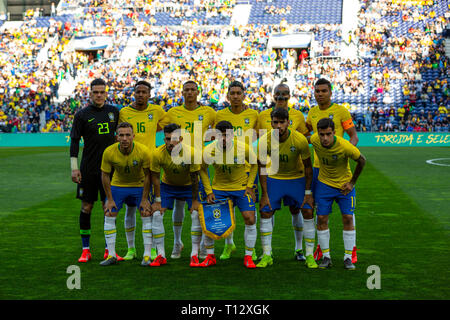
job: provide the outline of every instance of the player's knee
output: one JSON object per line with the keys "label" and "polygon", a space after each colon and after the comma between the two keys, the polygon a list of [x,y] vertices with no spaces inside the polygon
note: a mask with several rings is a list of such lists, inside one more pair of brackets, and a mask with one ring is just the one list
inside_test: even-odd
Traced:
{"label": "player's knee", "polygon": [[303,218],[306,219],[313,219],[313,209],[303,209],[301,210]]}
{"label": "player's knee", "polygon": [[353,215],[347,214],[343,214],[342,217],[343,221],[344,229],[349,230],[353,228]]}
{"label": "player's knee", "polygon": [[247,212],[243,215],[244,219],[244,223],[247,225],[251,225],[255,224],[255,216],[253,211],[249,212]]}
{"label": "player's knee", "polygon": [[268,219],[272,217],[273,216],[273,212],[260,212],[260,215],[262,219]]}
{"label": "player's knee", "polygon": [[81,205],[81,211],[86,214],[90,214],[92,211],[93,207],[93,203],[84,202],[84,200]]}
{"label": "player's knee", "polygon": [[328,216],[326,215],[318,215],[317,218],[317,229],[320,230],[324,230],[328,229]]}
{"label": "player's knee", "polygon": [[290,206],[289,208],[292,215],[299,214],[300,210],[300,209],[294,206]]}

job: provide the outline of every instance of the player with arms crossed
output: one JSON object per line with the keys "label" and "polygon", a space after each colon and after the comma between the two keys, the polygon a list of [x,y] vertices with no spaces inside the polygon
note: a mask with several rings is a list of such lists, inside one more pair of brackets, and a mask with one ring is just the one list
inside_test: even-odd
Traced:
{"label": "player with arms crossed", "polygon": [[[289,115],[289,124],[288,129],[292,131],[297,131],[301,133],[306,137],[310,135],[305,123],[305,119],[301,111],[295,109],[288,106],[288,102],[291,96],[289,86],[284,83],[280,83],[274,88],[273,97],[275,104],[273,108],[265,110],[260,113],[258,121],[259,129],[265,129],[269,133],[272,129],[272,125],[271,112],[277,108],[282,108],[288,111]],[[303,233],[304,223],[302,214],[300,214],[300,210],[288,197],[284,203],[284,205],[289,206],[292,217],[292,223],[295,239],[295,252],[294,256],[297,261],[305,261],[305,257],[303,253]],[[272,214],[272,223],[274,226],[274,217]],[[303,164],[299,164],[300,167]]]}
{"label": "player with arms crossed", "polygon": [[[201,153],[203,146],[203,136],[208,129],[214,126],[216,114],[215,110],[208,106],[199,105],[197,99],[199,92],[198,85],[195,81],[189,80],[183,84],[182,94],[184,99],[184,104],[173,108],[169,109],[160,126],[165,127],[167,124],[174,123],[180,126],[182,131],[190,134],[191,141],[183,140],[186,144],[190,143],[190,147],[194,147],[195,152]],[[181,257],[181,252],[184,246],[181,240],[182,226],[185,214],[185,201],[179,200],[175,200],[174,209],[172,213],[172,217],[174,237],[174,245],[171,258],[176,259]],[[194,128],[194,122],[201,122],[201,128]],[[201,132],[198,137],[195,137],[195,131]]]}
{"label": "player with arms crossed", "polygon": [[[217,136],[215,141],[204,148],[203,160],[204,160],[200,174],[207,196],[207,203],[214,203],[216,199],[228,198],[232,200],[234,206],[238,207],[244,219],[245,225],[244,239],[245,243],[245,248],[244,265],[248,268],[256,268],[252,256],[254,249],[257,235],[255,213],[255,198],[253,188],[253,184],[258,170],[256,155],[253,150],[249,145],[239,141],[233,136],[233,127],[229,121],[222,121],[216,124],[216,129],[222,134]],[[214,253],[214,239],[205,235],[204,241],[207,252],[207,256],[205,260],[198,265],[201,267],[208,267],[216,264],[216,259]],[[213,165],[215,173],[211,186],[207,171],[208,165]],[[246,172],[246,162],[251,165],[249,176]]]}
{"label": "player with arms crossed", "polygon": [[[164,241],[165,231],[164,233],[163,214],[167,209],[172,210],[174,203],[176,199],[187,202],[191,215],[192,222],[191,229],[191,237],[192,245],[190,266],[194,267],[199,264],[198,255],[202,232],[198,212],[199,203],[198,199],[199,189],[199,178],[200,164],[194,164],[194,149],[191,147],[182,143],[183,138],[180,135],[180,127],[176,124],[169,124],[164,127],[164,138],[165,144],[156,149],[151,165],[152,177],[156,199],[153,205],[153,238],[158,251],[158,256],[149,266],[159,266],[167,263],[165,256]],[[160,174],[162,168],[163,174],[160,182]]]}
{"label": "player with arms crossed", "polygon": [[[258,111],[246,107],[243,103],[245,96],[245,89],[241,82],[237,81],[234,81],[230,83],[228,90],[227,98],[230,103],[230,107],[218,111],[216,117],[216,123],[223,121],[227,121],[232,124],[235,136],[242,141],[250,145],[257,137],[256,133],[258,117]],[[233,232],[225,240],[225,246],[223,251],[219,258],[221,260],[225,260],[231,258],[231,253],[235,251],[236,247],[233,240]],[[258,190],[257,181],[255,181],[254,186],[255,198],[258,199]],[[251,167],[248,163],[245,167],[248,175]],[[256,252],[253,250],[253,259],[256,259]]]}
{"label": "player with arms crossed", "polygon": [[[357,132],[350,113],[344,106],[331,102],[332,91],[331,88],[331,83],[327,80],[323,78],[317,80],[314,86],[314,95],[318,105],[311,108],[307,116],[306,125],[309,131],[317,132],[317,124],[319,120],[326,117],[332,119],[335,125],[336,136],[343,137],[345,132],[349,135],[350,139],[349,140],[352,145],[356,146],[358,142]],[[320,166],[321,165],[315,153],[314,155],[312,192],[315,193],[315,188],[317,184]],[[352,258],[353,263],[356,263],[357,259],[356,249],[356,241],[353,249]],[[316,260],[319,260],[322,254],[319,244],[315,254]],[[353,214],[354,226],[355,224],[355,217]]]}
{"label": "player with arms crossed", "polygon": [[[162,129],[158,126],[165,114],[165,112],[160,105],[149,104],[151,85],[147,81],[141,80],[136,83],[134,87],[134,95],[135,99],[134,103],[130,106],[125,107],[120,110],[119,117],[119,123],[124,122],[128,122],[132,124],[135,136],[134,140],[147,146],[152,154],[155,147],[156,132]],[[128,253],[122,258],[125,260],[131,260],[136,258],[135,239],[136,215],[136,207],[129,207],[127,204],[124,224],[128,248]],[[156,259],[156,250],[152,248],[151,260]]]}
{"label": "player with arms crossed", "polygon": [[[78,261],[85,262],[91,260],[90,244],[91,224],[91,213],[93,208],[94,202],[98,200],[98,195],[100,191],[100,199],[103,206],[105,199],[105,192],[102,185],[100,169],[103,151],[109,146],[115,142],[115,133],[119,117],[119,110],[113,106],[105,104],[107,96],[105,80],[99,79],[94,79],[90,85],[90,94],[91,104],[80,110],[75,114],[71,133],[70,156],[72,176],[72,181],[77,184],[77,198],[81,200],[81,209],[79,218],[80,232],[83,249],[82,254]],[[80,167],[78,169],[78,161],[79,145],[82,137],[84,141],[84,147]],[[108,255],[107,248],[104,255]]]}
{"label": "player with arms crossed", "polygon": [[[345,253],[344,256],[344,267],[349,270],[354,270],[355,266],[352,262],[352,253],[355,241],[355,232],[353,224],[353,217],[355,208],[356,200],[355,184],[365,164],[365,158],[355,146],[343,138],[335,135],[334,121],[327,117],[319,120],[317,124],[317,133],[313,134],[310,139],[319,160],[321,164],[316,189],[314,196],[317,204],[317,227],[318,241],[323,253],[323,259],[318,268],[327,268],[332,265],[329,246],[330,234],[328,227],[328,219],[329,215],[332,211],[332,205],[335,200],[338,205],[342,214],[343,226],[343,236]],[[357,162],[353,175],[350,168],[349,158]]]}
{"label": "player with arms crossed", "polygon": [[[106,148],[103,155],[101,168],[102,172],[102,181],[106,194],[107,200],[104,207],[105,216],[104,231],[109,253],[108,257],[99,264],[103,266],[107,266],[117,264],[117,259],[115,255],[116,231],[116,219],[117,215],[124,203],[130,206],[139,206],[142,218],[142,228],[144,247],[144,258],[141,265],[146,265],[145,257],[150,256],[151,244],[151,207],[148,197],[150,190],[151,175],[150,170],[150,165],[151,157],[149,149],[144,145],[138,142],[133,141],[134,138],[133,127],[130,123],[123,122],[118,125],[117,132],[117,136],[118,142]],[[110,178],[110,174],[114,168],[112,180]]]}
{"label": "player with arms crossed", "polygon": [[[285,202],[288,200],[295,212],[300,209],[304,218],[306,250],[306,266],[310,268],[318,268],[313,256],[315,233],[313,214],[314,201],[311,190],[312,174],[312,167],[308,142],[304,135],[296,131],[288,129],[289,123],[289,112],[283,108],[276,108],[271,113],[273,130],[261,137],[258,143],[258,152],[262,148],[268,152],[263,152],[263,158],[259,159],[260,179],[262,194],[260,202],[260,212],[261,216],[260,229],[261,241],[263,248],[263,257],[256,267],[266,267],[273,264],[271,241],[273,230],[272,217],[276,210],[281,209],[281,201]],[[278,153],[273,154],[270,147],[277,142]],[[261,169],[266,167],[267,156],[269,156],[270,164],[265,174]],[[278,166],[273,166],[274,161],[278,161]],[[280,159],[273,159],[274,155]]]}

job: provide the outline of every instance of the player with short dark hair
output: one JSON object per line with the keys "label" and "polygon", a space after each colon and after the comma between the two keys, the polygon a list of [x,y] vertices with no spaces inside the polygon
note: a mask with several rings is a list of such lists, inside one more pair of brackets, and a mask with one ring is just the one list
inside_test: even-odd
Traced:
{"label": "player with short dark hair", "polygon": [[[105,103],[107,96],[105,80],[100,79],[94,79],[90,85],[90,95],[91,103],[77,112],[74,117],[73,125],[71,131],[70,157],[71,161],[72,181],[77,184],[77,198],[81,200],[81,206],[79,222],[83,249],[79,262],[88,262],[91,258],[90,246],[91,224],[91,213],[100,191],[100,199],[104,205],[105,197],[105,192],[102,185],[100,169],[103,151],[110,145],[115,142],[115,134],[119,116],[119,110],[115,107]],[[78,169],[78,161],[79,145],[82,137],[84,141],[84,147],[80,165]],[[106,249],[105,255],[109,254]]]}
{"label": "player with short dark hair", "polygon": [[[128,122],[132,124],[135,136],[134,140],[143,144],[152,152],[156,147],[156,132],[162,129],[160,124],[166,113],[161,106],[149,103],[151,88],[150,83],[144,80],[139,80],[134,86],[134,96],[135,100],[132,105],[122,108],[119,114],[119,123],[124,122]],[[128,249],[127,253],[123,258],[126,260],[131,260],[137,257],[135,245],[136,207],[129,207],[127,204],[124,220],[124,226],[126,234]],[[152,260],[156,259],[156,250],[152,249]]]}
{"label": "player with short dark hair", "polygon": [[[271,241],[273,229],[272,217],[275,212],[281,208],[281,202],[288,203],[294,209],[294,213],[301,210],[304,219],[306,248],[306,265],[310,268],[318,268],[313,256],[315,233],[313,214],[314,201],[311,193],[312,167],[308,142],[304,135],[295,130],[289,130],[289,112],[283,108],[276,108],[271,113],[273,130],[260,137],[258,144],[258,154],[262,153],[259,160],[260,174],[260,181],[262,193],[260,204],[260,212],[261,216],[260,227],[261,242],[264,251],[261,261],[255,266],[260,267],[266,267],[273,264]],[[262,172],[262,168],[267,168],[266,173]]]}
{"label": "player with short dark hair", "polygon": [[[245,89],[242,83],[235,80],[230,83],[228,89],[227,98],[231,106],[218,111],[216,115],[216,123],[224,120],[230,122],[233,127],[234,135],[241,141],[247,143],[251,146],[253,141],[257,139],[256,131],[258,124],[258,111],[251,109],[244,105],[245,93]],[[236,249],[233,239],[233,231],[225,240],[225,245],[222,253],[218,259],[224,260],[229,259],[231,255]],[[255,180],[254,187],[255,195],[258,191],[257,180]],[[248,163],[245,170],[249,173],[250,165]],[[254,249],[253,254],[254,254],[253,259],[256,259],[256,253]]]}
{"label": "player with short dark hair", "polygon": [[[310,135],[306,126],[304,117],[302,112],[289,106],[289,101],[291,97],[290,87],[285,83],[281,83],[274,87],[273,98],[275,102],[273,108],[265,110],[260,113],[258,121],[259,129],[265,129],[269,133],[272,129],[272,123],[271,112],[275,109],[282,108],[288,111],[289,115],[289,129],[292,131],[297,131],[301,133],[306,137]],[[292,219],[292,226],[294,231],[295,241],[295,249],[294,258],[298,261],[304,262],[305,258],[303,252],[303,217],[300,213],[300,209],[295,206],[295,203],[290,203],[290,199],[286,199],[284,204],[289,207]],[[273,226],[274,225],[275,217],[273,214],[272,219]]]}
{"label": "player with short dark hair", "polygon": [[[318,105],[311,108],[306,119],[306,125],[309,131],[317,133],[317,124],[319,120],[326,117],[332,119],[335,125],[335,131],[337,136],[344,137],[344,133],[348,133],[350,143],[356,146],[358,142],[358,136],[350,112],[343,106],[332,102],[332,85],[330,81],[324,78],[319,78],[314,85],[314,96]],[[314,155],[312,192],[315,193],[315,187],[317,184],[320,167],[320,163],[315,153]],[[320,245],[318,245],[315,255],[317,260],[320,259],[321,255]],[[356,242],[353,251],[353,263],[357,262],[356,246]],[[355,225],[355,217],[353,214],[354,223]]]}
{"label": "player with short dark hair", "polygon": [[[199,182],[199,178],[200,164],[194,164],[194,148],[183,143],[183,138],[180,133],[180,126],[174,123],[164,126],[164,140],[165,144],[157,148],[153,155],[151,167],[152,177],[156,199],[161,198],[153,204],[153,225],[152,229],[154,241],[158,252],[158,256],[149,266],[158,266],[166,264],[164,241],[165,234],[164,230],[163,217],[164,213],[167,209],[172,210],[174,205],[175,200],[186,201],[191,214],[192,225],[191,226],[191,239],[192,245],[190,266],[195,267],[199,264],[198,256],[200,243],[202,234],[198,212],[199,203],[198,198],[199,190],[198,186]],[[161,178],[161,170],[163,173]]]}
{"label": "player with short dark hair", "polygon": [[[227,121],[221,121],[216,125],[216,129],[221,133],[221,138],[216,137],[215,141],[204,148],[203,160],[204,162],[200,174],[207,196],[207,203],[214,203],[216,199],[229,198],[232,200],[234,206],[238,207],[244,219],[245,225],[244,239],[245,245],[244,265],[248,268],[256,268],[252,258],[257,236],[255,213],[255,197],[253,189],[253,185],[257,172],[256,154],[254,154],[252,147],[236,139],[233,134],[233,127],[231,123]],[[208,267],[216,264],[216,259],[214,253],[214,240],[206,235],[204,240],[207,251],[207,256],[205,260],[198,265],[201,267]],[[215,168],[215,174],[212,183],[212,187],[206,170],[209,164]],[[246,162],[250,164],[250,171],[248,176],[246,172]]]}
{"label": "player with short dark hair", "polygon": [[[127,122],[123,122],[118,125],[117,132],[117,138],[118,142],[106,148],[103,154],[101,167],[102,175],[102,183],[106,194],[107,200],[104,207],[105,216],[104,231],[109,253],[108,257],[99,264],[103,266],[109,266],[117,263],[117,259],[115,254],[116,232],[116,218],[118,213],[124,204],[135,207],[139,206],[142,218],[142,228],[144,247],[144,256],[149,258],[151,246],[151,208],[149,200],[150,184],[151,179],[150,166],[151,156],[150,151],[145,145],[134,141],[133,125]],[[111,181],[110,175],[112,171],[114,171]],[[146,265],[144,259],[142,265]]]}
{"label": "player with short dark hair", "polygon": [[[183,83],[182,89],[182,93],[184,101],[183,105],[170,108],[167,113],[161,125],[163,127],[170,123],[175,123],[180,126],[183,134],[189,134],[191,139],[184,139],[184,143],[194,147],[196,153],[200,153],[203,146],[204,141],[203,137],[205,133],[209,128],[213,128],[215,122],[216,114],[215,110],[208,106],[200,105],[197,100],[199,93],[199,87],[197,83],[191,79]],[[172,213],[172,217],[174,237],[174,243],[171,258],[176,259],[181,257],[181,252],[184,246],[181,240],[182,227],[185,214],[185,201],[175,200],[174,209]],[[195,124],[200,122],[201,124],[198,128]]]}
{"label": "player with short dark hair", "polygon": [[[344,267],[349,270],[355,269],[352,259],[353,249],[355,245],[355,231],[353,223],[353,217],[355,208],[356,200],[355,184],[365,164],[365,158],[355,146],[348,141],[336,134],[334,121],[328,117],[320,119],[317,123],[317,132],[311,136],[310,141],[314,148],[317,158],[320,162],[320,169],[316,189],[314,196],[317,206],[317,230],[318,242],[323,253],[323,259],[318,268],[327,268],[332,265],[329,246],[330,234],[328,226],[328,217],[332,210],[332,205],[334,201],[338,204],[342,215],[343,225],[343,236],[345,253],[344,256]],[[348,160],[351,159],[357,162],[353,175]]]}

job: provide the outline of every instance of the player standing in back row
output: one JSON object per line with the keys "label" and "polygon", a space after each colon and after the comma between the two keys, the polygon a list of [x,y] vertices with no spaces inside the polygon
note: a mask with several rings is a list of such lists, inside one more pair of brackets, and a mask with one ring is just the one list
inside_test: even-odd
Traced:
{"label": "player standing in back row", "polygon": [[[183,135],[188,133],[191,139],[183,139],[184,143],[193,147],[196,153],[201,154],[203,147],[203,136],[208,129],[213,127],[215,122],[216,114],[215,110],[208,106],[199,105],[197,98],[199,94],[199,89],[198,84],[194,81],[190,80],[183,83],[182,93],[184,100],[184,104],[180,106],[174,107],[168,110],[160,126],[164,127],[170,123],[174,123],[180,126]],[[177,259],[181,257],[181,252],[184,246],[181,240],[182,226],[185,214],[185,207],[186,201],[179,200],[175,200],[174,208],[172,214],[174,237],[174,245],[171,257],[173,259]],[[194,123],[201,123],[201,127],[197,128]]]}
{"label": "player standing in back row", "polygon": [[[72,175],[72,181],[77,184],[77,198],[81,200],[81,207],[79,220],[83,251],[81,256],[78,261],[85,262],[91,260],[90,244],[91,224],[91,213],[93,208],[94,202],[98,200],[98,195],[100,191],[100,199],[104,206],[105,198],[105,192],[102,185],[100,168],[103,152],[107,147],[115,142],[115,134],[119,116],[119,110],[115,107],[105,103],[107,96],[105,80],[100,79],[96,79],[91,82],[90,89],[90,94],[91,104],[75,113],[71,134],[70,155]],[[80,167],[78,169],[78,162],[79,144],[82,137],[84,140],[84,147]]]}
{"label": "player standing in back row", "polygon": [[[291,95],[289,86],[284,83],[280,83],[274,88],[273,97],[275,103],[274,107],[263,111],[259,115],[258,124],[260,129],[265,129],[269,133],[272,129],[272,123],[271,112],[277,108],[281,108],[287,110],[289,115],[289,130],[293,131],[297,131],[301,133],[306,137],[309,137],[309,131],[306,126],[304,117],[302,112],[293,108],[288,105]],[[289,206],[291,214],[291,219],[294,232],[295,244],[295,250],[294,257],[296,260],[301,262],[306,260],[306,259],[303,253],[303,230],[304,222],[302,214],[300,214],[300,209],[297,207],[295,202],[288,198],[287,198],[283,205]],[[272,215],[272,224],[274,227],[274,215]]]}
{"label": "player standing in back row", "polygon": [[[143,144],[153,153],[156,147],[156,132],[162,129],[159,125],[166,113],[161,106],[148,103],[150,98],[151,86],[147,81],[141,80],[136,83],[134,87],[134,92],[135,102],[130,106],[125,107],[120,110],[119,117],[119,123],[128,122],[132,124],[135,136],[134,140]],[[136,206],[132,207],[127,205],[124,223],[128,247],[128,252],[123,258],[126,260],[131,260],[137,257],[135,246]],[[156,249],[152,248],[152,252],[151,257],[153,261],[156,257]]]}
{"label": "player standing in back row", "polygon": [[[356,146],[358,142],[358,136],[350,112],[343,106],[331,102],[332,91],[331,82],[321,77],[314,85],[314,95],[318,105],[312,108],[309,112],[306,121],[306,125],[309,131],[317,132],[317,124],[320,119],[325,118],[329,118],[333,120],[335,127],[336,136],[343,137],[345,132],[349,135],[350,139],[349,140],[352,145]],[[318,179],[320,163],[316,153],[314,155],[312,191],[314,195]],[[354,264],[357,261],[356,248],[356,241],[353,249],[352,260]],[[319,260],[322,254],[320,247],[318,244],[317,249],[315,254],[316,260]],[[355,217],[353,214],[353,225],[355,225]],[[308,140],[310,142],[309,137]]]}

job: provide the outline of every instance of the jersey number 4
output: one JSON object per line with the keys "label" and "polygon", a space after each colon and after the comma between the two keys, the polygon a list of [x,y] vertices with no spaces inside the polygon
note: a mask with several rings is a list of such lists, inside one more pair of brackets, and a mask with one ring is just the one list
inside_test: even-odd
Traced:
{"label": "jersey number 4", "polygon": [[109,129],[109,123],[97,123],[98,127],[99,126],[98,130],[98,134],[108,134],[110,132]]}

